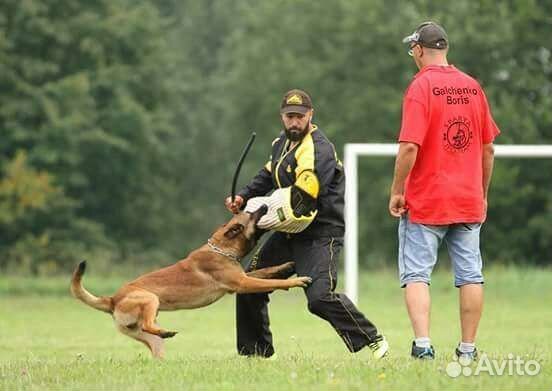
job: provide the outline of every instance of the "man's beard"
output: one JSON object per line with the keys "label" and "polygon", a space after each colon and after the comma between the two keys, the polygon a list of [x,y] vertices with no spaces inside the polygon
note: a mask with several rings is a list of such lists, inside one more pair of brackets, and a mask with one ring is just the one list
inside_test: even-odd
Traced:
{"label": "man's beard", "polygon": [[286,128],[285,127],[285,132],[286,136],[289,140],[293,142],[302,140],[307,133],[310,126],[310,123],[306,123],[308,124],[302,129],[296,127],[292,127],[288,129]]}

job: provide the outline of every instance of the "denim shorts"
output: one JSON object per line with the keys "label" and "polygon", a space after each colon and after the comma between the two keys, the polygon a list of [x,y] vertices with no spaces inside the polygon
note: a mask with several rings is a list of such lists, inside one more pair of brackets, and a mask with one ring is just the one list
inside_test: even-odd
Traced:
{"label": "denim shorts", "polygon": [[399,275],[401,287],[405,287],[408,283],[417,282],[423,282],[430,284],[432,270],[437,260],[438,250],[442,242],[446,243],[449,256],[451,260],[454,273],[454,283],[456,287],[468,284],[483,283],[482,266],[482,259],[480,251],[480,223],[461,223],[446,225],[428,225],[410,222],[406,213],[401,217],[398,230],[399,242],[399,252],[398,257]]}

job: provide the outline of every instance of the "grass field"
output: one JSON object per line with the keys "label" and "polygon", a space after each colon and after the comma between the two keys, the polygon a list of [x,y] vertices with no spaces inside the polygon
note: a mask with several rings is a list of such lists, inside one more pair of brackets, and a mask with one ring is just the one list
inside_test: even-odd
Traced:
{"label": "grass field", "polygon": [[[365,272],[362,277],[360,308],[386,335],[391,345],[391,356],[379,362],[372,361],[366,351],[351,356],[328,323],[308,314],[302,290],[272,294],[271,319],[278,359],[274,361],[242,358],[235,354],[234,297],[228,296],[211,306],[202,309],[159,314],[161,325],[181,332],[166,344],[166,360],[152,360],[142,345],[116,332],[109,316],[79,303],[68,295],[68,278],[39,280],[0,277],[0,390],[58,390],[71,389],[94,390],[194,390],[199,389],[254,390],[391,389],[457,389],[474,390],[535,389],[552,390],[552,270],[504,268],[486,269],[486,303],[478,340],[479,349],[495,359],[506,359],[510,353],[525,360],[537,359],[541,369],[537,376],[508,375],[496,376],[485,373],[474,376],[449,377],[445,371],[459,337],[458,325],[457,292],[452,286],[450,274],[443,270],[435,274],[431,290],[433,296],[432,339],[438,358],[432,362],[419,362],[409,358],[411,332],[394,271]],[[123,282],[123,278],[99,278],[92,263],[84,285],[97,294],[109,294]]]}

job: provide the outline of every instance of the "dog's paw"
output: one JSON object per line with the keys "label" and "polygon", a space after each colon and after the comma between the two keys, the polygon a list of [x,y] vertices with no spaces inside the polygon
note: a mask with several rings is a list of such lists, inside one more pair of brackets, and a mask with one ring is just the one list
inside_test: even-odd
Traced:
{"label": "dog's paw", "polygon": [[160,337],[164,339],[169,338],[171,338],[175,336],[178,332],[174,331],[164,331],[159,334]]}

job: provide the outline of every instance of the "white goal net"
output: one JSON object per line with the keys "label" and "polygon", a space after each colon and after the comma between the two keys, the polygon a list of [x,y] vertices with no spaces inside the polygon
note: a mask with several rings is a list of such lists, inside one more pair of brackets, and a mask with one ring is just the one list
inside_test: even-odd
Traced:
{"label": "white goal net", "polygon": [[[356,304],[358,304],[358,242],[363,238],[358,237],[358,160],[359,156],[395,156],[398,150],[398,144],[353,144],[346,144],[344,150],[344,163],[346,179],[345,208],[345,221],[346,227],[344,251],[345,257],[345,291],[348,297]],[[552,158],[552,145],[495,145],[495,158],[501,158],[505,157],[514,158]]]}

